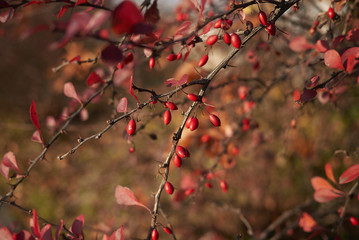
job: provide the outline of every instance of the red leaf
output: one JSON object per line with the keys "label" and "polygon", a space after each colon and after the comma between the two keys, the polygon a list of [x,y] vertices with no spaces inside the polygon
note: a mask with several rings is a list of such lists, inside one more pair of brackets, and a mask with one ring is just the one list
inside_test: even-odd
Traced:
{"label": "red leaf", "polygon": [[68,23],[65,32],[65,34],[60,41],[51,44],[50,49],[57,49],[62,47],[66,44],[77,34],[84,30],[91,18],[90,14],[86,12],[77,12],[72,15],[71,18]]}
{"label": "red leaf", "polygon": [[113,12],[112,19],[112,30],[117,34],[121,34],[126,33],[130,34],[135,33],[145,33],[142,29],[138,29],[138,27],[144,24],[144,19],[140,11],[136,5],[130,1],[125,0],[117,6]]}
{"label": "red leaf", "polygon": [[128,102],[126,97],[123,97],[119,102],[116,109],[118,113],[122,113],[120,112],[126,113],[127,111],[127,104]]}
{"label": "red leaf", "polygon": [[338,35],[340,36],[335,37],[332,42],[333,42],[333,48],[336,48],[345,38],[346,37],[342,35]]}
{"label": "red leaf", "polygon": [[44,142],[44,139],[41,131],[39,122],[38,117],[38,115],[36,109],[35,101],[33,100],[30,106],[30,117],[33,124],[37,129],[39,132],[41,136],[42,142]]}
{"label": "red leaf", "polygon": [[90,31],[96,29],[94,28],[98,28],[104,24],[111,16],[111,12],[107,11],[96,11],[94,15],[92,16],[90,20],[86,26],[85,30],[84,28],[84,33],[86,33],[86,34]]}
{"label": "red leaf", "polygon": [[356,62],[355,57],[354,55],[350,55],[347,60],[346,65],[346,71],[350,74],[351,74],[354,68]]}
{"label": "red leaf", "polygon": [[321,203],[328,202],[334,199],[341,197],[343,197],[344,194],[340,191],[335,189],[333,190],[327,188],[323,188],[318,190],[314,192],[314,198],[317,202]]}
{"label": "red leaf", "polygon": [[144,16],[145,20],[150,23],[154,24],[158,22],[160,18],[159,13],[159,11],[157,5],[157,0],[155,0],[151,6],[146,12]]}
{"label": "red leaf", "polygon": [[310,49],[314,48],[314,45],[308,43],[305,37],[301,36],[297,36],[290,41],[289,46],[292,51],[297,52],[302,52],[307,50]]}
{"label": "red leaf", "polygon": [[359,41],[359,30],[358,28],[354,28],[352,29],[347,32],[346,38],[348,41],[352,41],[354,42]]}
{"label": "red leaf", "polygon": [[331,68],[337,69],[344,70],[344,67],[342,63],[342,60],[339,54],[336,50],[329,50],[325,52],[324,57],[324,61],[325,65]]}
{"label": "red leaf", "polygon": [[82,102],[77,94],[77,93],[72,83],[70,82],[69,82],[64,85],[64,95],[70,98],[72,98],[79,102],[82,106]]}
{"label": "red leaf", "polygon": [[303,102],[305,102],[313,99],[317,94],[316,90],[308,89],[304,89],[300,96],[300,100]]}
{"label": "red leaf", "polygon": [[213,25],[213,22],[209,22],[203,29],[202,33],[198,36],[200,36],[209,32],[211,29]]}
{"label": "red leaf", "polygon": [[62,6],[57,16],[57,18],[61,18],[66,11],[71,7],[73,7],[73,5],[65,5],[63,6]]}
{"label": "red leaf", "polygon": [[40,236],[40,229],[38,224],[38,220],[37,213],[35,209],[32,210],[33,216],[30,220],[30,224],[31,230],[34,235],[39,238]]}
{"label": "red leaf", "polygon": [[99,77],[99,76],[96,72],[92,72],[87,79],[87,85],[90,86],[91,86],[98,83],[104,83],[104,79],[103,81],[101,77]]}
{"label": "red leaf", "polygon": [[332,167],[331,167],[330,163],[327,163],[325,166],[325,171],[327,178],[331,180],[333,183],[337,184],[337,182],[334,176]]}
{"label": "red leaf", "polygon": [[359,58],[359,47],[354,47],[347,49],[343,54],[342,53],[341,60],[344,64],[346,61],[347,71],[349,73],[353,72],[352,71],[352,70],[357,63],[359,63],[359,60],[355,60],[354,58]]}
{"label": "red leaf", "polygon": [[63,227],[63,220],[61,219],[60,223],[57,228],[55,233],[55,237],[54,240],[58,240],[60,237],[61,232]]}
{"label": "red leaf", "polygon": [[6,166],[2,163],[0,165],[0,174],[6,178],[9,183],[9,174],[10,168]]}
{"label": "red leaf", "polygon": [[43,240],[52,240],[52,236],[51,225],[49,224],[45,225],[41,230],[40,235],[40,239]]}
{"label": "red leaf", "polygon": [[87,1],[85,0],[77,0],[75,4],[75,6],[77,6],[83,4],[87,4]]}
{"label": "red leaf", "polygon": [[19,168],[17,164],[17,163],[14,153],[10,151],[11,152],[7,152],[3,157],[2,162],[3,165],[10,168],[11,169],[15,170],[21,174],[23,174]]}
{"label": "red leaf", "polygon": [[110,44],[104,48],[101,53],[101,59],[107,64],[111,66],[115,66],[123,59],[122,52],[118,47],[113,44]]}
{"label": "red leaf", "polygon": [[317,223],[316,222],[308,213],[305,212],[304,211],[300,217],[298,226],[302,228],[304,232],[311,232],[318,227]]}
{"label": "red leaf", "polygon": [[325,40],[318,40],[315,45],[316,50],[321,53],[323,53],[327,51],[328,49],[329,51],[329,43]]}
{"label": "red leaf", "polygon": [[137,199],[134,194],[129,188],[118,185],[116,188],[115,192],[115,196],[118,204],[123,205],[129,206],[133,206],[133,205],[142,207],[149,211],[151,214],[151,210],[146,206],[137,200]]}
{"label": "red leaf", "polygon": [[350,167],[342,173],[340,177],[339,178],[339,182],[340,184],[344,184],[352,181],[356,179],[359,175],[359,164],[357,164]]}
{"label": "red leaf", "polygon": [[85,222],[84,215],[81,214],[75,219],[70,229],[70,230],[76,237],[80,239],[84,239],[83,230],[84,224]]}
{"label": "red leaf", "polygon": [[189,31],[189,29],[192,24],[192,22],[190,21],[184,21],[179,27],[175,34],[173,35],[176,36],[181,36],[185,34]]}
{"label": "red leaf", "polygon": [[137,97],[134,93],[133,86],[133,76],[131,76],[130,81],[130,87],[129,91],[132,96],[136,99],[139,104],[140,102]]}
{"label": "red leaf", "polygon": [[124,240],[123,232],[124,230],[122,225],[121,227],[114,232],[112,234],[110,238],[110,240]]}
{"label": "red leaf", "polygon": [[37,129],[33,134],[31,138],[32,141],[40,143],[43,143],[42,138],[41,140],[41,136],[40,133]]}
{"label": "red leaf", "polygon": [[5,240],[13,240],[13,237],[10,231],[6,227],[2,227],[1,229],[0,227],[0,239]]}
{"label": "red leaf", "polygon": [[165,85],[168,87],[176,86],[180,86],[186,83],[188,79],[188,75],[186,74],[184,74],[179,81],[178,81],[173,78],[168,79],[165,81]]}

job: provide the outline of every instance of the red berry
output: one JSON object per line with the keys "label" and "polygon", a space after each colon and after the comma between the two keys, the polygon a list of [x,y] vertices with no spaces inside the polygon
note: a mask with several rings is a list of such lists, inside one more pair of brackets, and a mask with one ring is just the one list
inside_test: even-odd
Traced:
{"label": "red berry", "polygon": [[264,13],[266,12],[260,11],[258,15],[259,20],[262,25],[265,26],[267,25],[267,15]]}
{"label": "red berry", "polygon": [[223,20],[219,19],[215,22],[214,27],[215,28],[221,28],[222,22],[222,21]]}
{"label": "red berry", "polygon": [[129,135],[133,135],[135,133],[136,129],[136,122],[132,119],[131,119],[128,124],[126,130],[128,134]]}
{"label": "red berry", "polygon": [[166,182],[165,185],[165,189],[166,193],[169,193],[167,194],[172,195],[174,191],[174,187],[173,186],[170,182]]}
{"label": "red berry", "polygon": [[234,156],[238,154],[239,151],[238,147],[234,146],[231,151],[232,155],[234,155]]}
{"label": "red berry", "polygon": [[232,20],[228,19],[224,19],[224,21],[230,28],[232,26],[233,22]]}
{"label": "red berry", "polygon": [[313,26],[318,26],[319,25],[319,21],[315,20],[313,24]]}
{"label": "red berry", "polygon": [[152,56],[149,60],[149,68],[152,69],[153,69],[153,68],[155,65],[155,58],[153,57]]}
{"label": "red berry", "polygon": [[127,64],[133,61],[134,58],[132,53],[130,51],[130,54],[129,52],[127,56],[124,60],[124,64]]}
{"label": "red berry", "polygon": [[155,229],[153,229],[151,235],[151,240],[158,240],[159,236],[159,234],[157,230]]}
{"label": "red berry", "polygon": [[223,39],[226,44],[229,45],[231,44],[231,39],[230,35],[226,32],[224,32],[223,35]]}
{"label": "red berry", "polygon": [[119,69],[123,69],[124,63],[125,62],[121,62],[117,64],[117,68]]}
{"label": "red berry", "polygon": [[205,134],[201,136],[201,141],[202,143],[206,143],[210,141],[210,139],[211,139],[209,135]]}
{"label": "red berry", "polygon": [[274,36],[276,33],[276,28],[274,24],[275,23],[269,22],[267,25],[266,31],[267,29],[268,34]]}
{"label": "red berry", "polygon": [[330,19],[334,19],[334,18],[336,14],[334,11],[335,10],[331,7],[330,7],[327,12],[327,14]]}
{"label": "red berry", "polygon": [[199,122],[197,118],[195,117],[193,117],[189,125],[189,129],[192,131],[196,130],[198,128],[199,124]]}
{"label": "red berry", "polygon": [[135,148],[134,147],[130,147],[129,149],[129,153],[134,153],[135,152]]}
{"label": "red berry", "polygon": [[178,109],[176,105],[172,102],[166,102],[165,105],[165,107],[170,109],[171,110],[177,110]]}
{"label": "red berry", "polygon": [[172,230],[168,227],[164,227],[163,230],[168,234],[172,234]]}
{"label": "red berry", "polygon": [[213,187],[211,183],[210,182],[206,182],[205,185],[207,188],[212,188]]}
{"label": "red berry", "polygon": [[188,154],[186,153],[188,152],[185,148],[181,146],[178,146],[176,147],[176,151],[177,155],[181,158],[183,158],[187,157]]}
{"label": "red berry", "polygon": [[171,121],[171,112],[168,110],[166,110],[163,116],[163,121],[165,125],[168,125]]}
{"label": "red berry", "polygon": [[214,114],[210,114],[209,117],[210,122],[216,127],[217,127],[221,126],[221,122],[219,118],[215,115]]}
{"label": "red berry", "polygon": [[208,55],[207,54],[205,55],[199,60],[198,65],[200,67],[204,66],[207,62],[208,60]]}
{"label": "red berry", "polygon": [[190,127],[190,123],[193,117],[191,116],[189,116],[187,120],[185,125],[188,130]]}
{"label": "red berry", "polygon": [[192,101],[199,101],[199,97],[197,95],[190,93],[188,95],[187,93],[187,98]]}
{"label": "red berry", "polygon": [[246,86],[240,86],[238,89],[238,94],[240,99],[243,100],[247,97],[248,89]]}
{"label": "red berry", "polygon": [[231,43],[233,47],[239,49],[241,46],[241,41],[240,37],[235,33],[232,33],[231,36]]}
{"label": "red berry", "polygon": [[228,186],[226,182],[227,181],[221,180],[220,183],[220,187],[222,190],[222,192],[226,193],[228,190]]}
{"label": "red berry", "polygon": [[182,162],[182,161],[180,157],[176,154],[173,160],[174,165],[179,168],[180,166],[181,168]]}
{"label": "red berry", "polygon": [[195,189],[194,188],[190,188],[185,191],[185,195],[188,196],[192,194],[193,192],[194,194]]}
{"label": "red berry", "polygon": [[353,217],[350,217],[349,220],[353,226],[358,226],[359,222],[357,218]]}
{"label": "red berry", "polygon": [[218,36],[216,35],[212,35],[208,37],[206,41],[206,44],[210,46],[216,43],[218,39]]}
{"label": "red berry", "polygon": [[177,61],[178,60],[182,58],[182,54],[180,53],[179,52],[176,56]]}
{"label": "red berry", "polygon": [[169,54],[167,58],[168,61],[172,61],[176,60],[176,55],[172,53],[173,54]]}

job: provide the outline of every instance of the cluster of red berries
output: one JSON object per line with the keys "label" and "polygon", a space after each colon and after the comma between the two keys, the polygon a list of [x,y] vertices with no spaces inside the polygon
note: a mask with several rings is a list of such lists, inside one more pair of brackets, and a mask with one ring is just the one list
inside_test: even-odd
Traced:
{"label": "cluster of red berries", "polygon": [[273,22],[268,22],[267,17],[268,16],[264,13],[266,12],[260,11],[258,15],[259,20],[262,25],[265,26],[268,33],[270,35],[274,36],[276,33],[276,28]]}

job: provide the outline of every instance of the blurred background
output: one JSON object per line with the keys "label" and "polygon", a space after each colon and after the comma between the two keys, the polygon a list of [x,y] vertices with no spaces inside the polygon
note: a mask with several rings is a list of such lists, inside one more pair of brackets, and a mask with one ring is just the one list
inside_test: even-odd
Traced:
{"label": "blurred background", "polygon": [[[327,100],[318,99],[299,105],[294,102],[292,96],[294,89],[304,89],[305,80],[318,74],[324,82],[333,72],[322,64],[305,65],[312,53],[295,53],[287,47],[293,36],[304,35],[312,44],[323,37],[324,27],[312,36],[308,32],[318,14],[327,10],[328,1],[307,1],[296,10],[291,10],[277,22],[277,36],[269,38],[264,30],[253,38],[227,68],[218,74],[206,95],[207,103],[216,107],[202,106],[194,111],[200,122],[200,128],[192,133],[186,129],[180,143],[190,151],[192,157],[184,160],[181,168],[171,167],[170,180],[175,188],[177,196],[162,195],[161,206],[166,217],[160,216],[159,221],[164,225],[170,223],[179,239],[235,239],[238,233],[246,236],[246,228],[238,213],[244,214],[257,236],[284,211],[312,200],[313,192],[310,180],[313,176],[325,177],[324,163],[332,163],[336,178],[349,166],[358,163],[359,113],[358,103],[359,94],[355,76],[347,76],[343,91]],[[151,220],[150,214],[142,208],[118,206],[114,196],[115,186],[120,185],[130,187],[140,201],[152,209],[153,197],[162,178],[158,171],[159,164],[164,161],[170,149],[172,136],[182,121],[182,113],[191,105],[182,91],[171,99],[180,109],[172,112],[172,122],[166,127],[161,120],[165,109],[161,103],[147,107],[133,116],[141,130],[129,140],[125,133],[126,121],[119,122],[99,140],[91,140],[73,154],[61,161],[56,158],[75,146],[79,137],[85,138],[107,127],[106,121],[115,116],[114,106],[121,97],[129,98],[129,110],[136,107],[136,100],[127,93],[128,81],[115,87],[115,102],[111,102],[112,90],[106,90],[101,97],[88,106],[88,120],[76,118],[46,154],[46,159],[40,162],[15,192],[14,200],[23,207],[37,210],[38,214],[52,223],[58,223],[62,218],[68,227],[79,214],[85,215],[85,235],[90,239],[97,239],[123,225],[126,239],[145,239]],[[35,5],[19,8],[11,21],[0,25],[0,44],[1,48],[0,129],[2,136],[0,140],[1,153],[14,152],[21,170],[25,170],[29,164],[42,150],[41,144],[30,141],[35,129],[30,120],[29,107],[34,99],[45,140],[49,140],[58,126],[49,129],[49,117],[58,118],[66,107],[74,106],[62,92],[65,82],[72,82],[80,95],[87,91],[86,79],[93,70],[109,73],[108,67],[100,61],[95,64],[70,64],[55,72],[51,69],[79,55],[83,60],[97,57],[107,43],[94,39],[76,38],[60,50],[50,51],[47,46],[61,38],[62,34],[49,31],[40,31],[27,36],[30,29],[40,24],[68,20],[73,12],[69,10],[60,20],[56,18],[60,4],[44,6]],[[149,71],[148,62],[141,49],[135,49],[134,84],[163,93],[173,89],[165,87],[164,80],[173,77],[178,80],[184,74],[188,74],[190,82],[208,74],[232,49],[223,43],[210,48],[203,43],[198,43],[186,61],[167,62],[166,58],[171,49],[165,52],[157,59],[155,70]],[[178,8],[185,9],[187,1],[159,1],[161,20],[155,28],[164,30],[163,37],[172,37],[180,24],[175,18]],[[326,226],[336,223],[338,206],[344,205],[342,199],[326,204],[311,203],[304,210],[311,212],[321,225]],[[0,223],[16,231],[29,228],[29,216],[15,208],[4,206],[0,209]],[[275,231],[292,228],[281,239],[303,239],[308,235],[296,226],[301,211],[299,211]],[[343,239],[352,239],[358,232],[345,218],[342,233]],[[218,160],[218,165],[212,172],[216,176],[209,180],[213,188],[196,185],[207,176],[208,171]],[[213,128],[207,118],[209,110],[218,115],[223,123],[220,128]],[[258,25],[256,6],[245,9],[246,19]],[[203,69],[197,69],[197,61],[208,52],[210,60]],[[225,11],[226,1],[213,1],[213,10]],[[5,194],[9,188],[5,178],[0,178],[0,193]],[[184,197],[179,194],[192,185],[196,188],[195,194]],[[245,29],[245,23],[236,16],[233,28]],[[228,192],[224,194],[218,184],[221,179],[228,183]],[[141,101],[146,101],[151,95],[144,93],[136,93]],[[261,4],[262,9],[269,14],[274,9],[268,4]],[[239,90],[247,88],[247,98],[240,99]],[[350,205],[350,213],[359,217],[358,208]],[[185,92],[198,93],[198,87],[190,87]],[[162,231],[160,239],[172,239]],[[130,146],[135,148],[135,153],[129,153]],[[180,46],[175,46],[174,52],[180,51]],[[343,42],[343,48],[352,43]],[[203,135],[211,140],[205,143]],[[105,3],[113,7],[117,3]],[[192,12],[190,18],[197,16]],[[204,36],[217,33],[213,31]],[[109,28],[108,22],[103,28]]]}

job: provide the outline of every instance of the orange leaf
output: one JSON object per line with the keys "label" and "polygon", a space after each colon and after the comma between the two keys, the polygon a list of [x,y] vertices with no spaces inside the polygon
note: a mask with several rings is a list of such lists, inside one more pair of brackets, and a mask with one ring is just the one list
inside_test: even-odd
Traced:
{"label": "orange leaf", "polygon": [[331,201],[332,200],[343,196],[344,194],[344,193],[340,191],[335,189],[333,190],[327,188],[323,188],[318,190],[314,193],[314,197],[315,201],[322,203]]}
{"label": "orange leaf", "polygon": [[308,213],[304,212],[303,212],[299,220],[299,227],[301,227],[302,228],[304,232],[310,232],[312,231],[318,226],[316,222]]}
{"label": "orange leaf", "polygon": [[328,181],[321,177],[312,177],[311,182],[312,185],[315,191],[317,191],[321,189],[325,189],[336,190]]}
{"label": "orange leaf", "polygon": [[325,171],[327,178],[333,182],[333,183],[337,184],[337,182],[334,176],[332,167],[331,167],[330,163],[327,163],[325,166]]}

